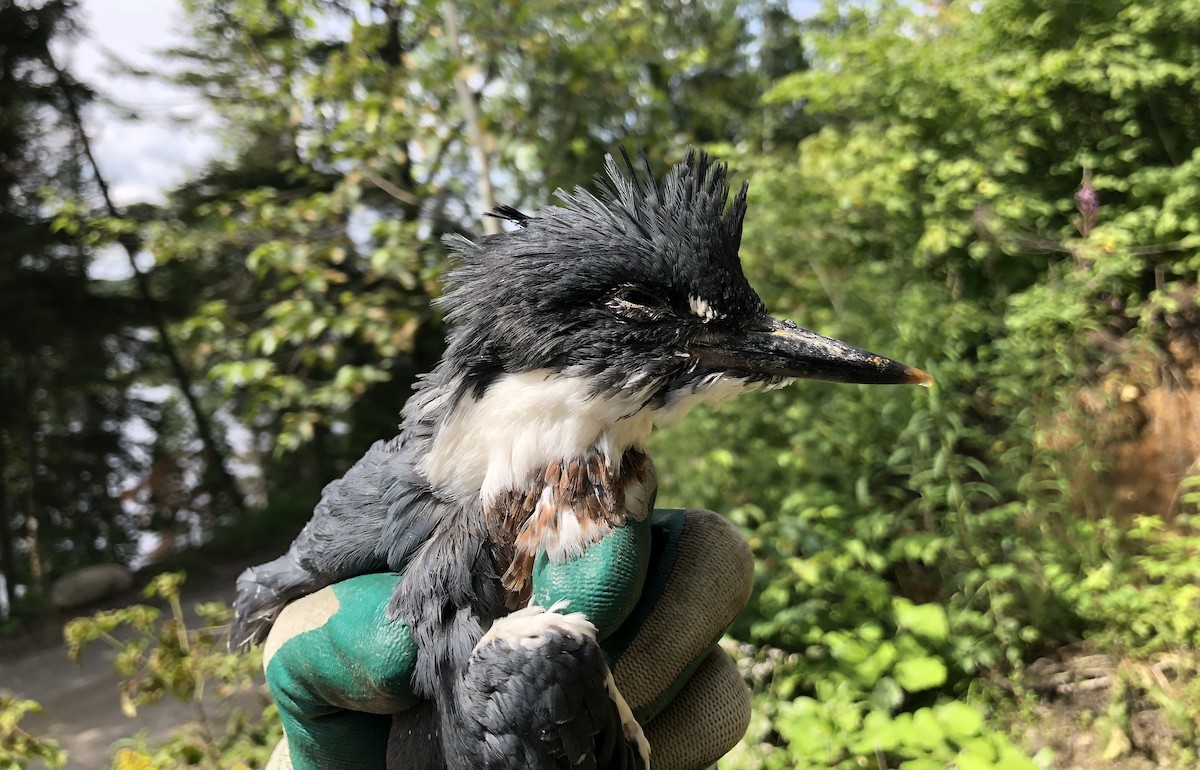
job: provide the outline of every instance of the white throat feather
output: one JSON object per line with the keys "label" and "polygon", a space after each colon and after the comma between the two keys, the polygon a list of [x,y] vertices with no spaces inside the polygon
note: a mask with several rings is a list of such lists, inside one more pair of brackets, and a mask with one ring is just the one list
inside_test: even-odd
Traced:
{"label": "white throat feather", "polygon": [[678,419],[699,402],[716,405],[737,394],[762,387],[737,378],[713,375],[685,394],[671,394],[664,405],[649,406],[650,397],[657,383],[642,373],[633,375],[628,386],[615,392],[596,394],[590,378],[565,375],[545,369],[501,376],[479,397],[467,393],[436,431],[430,450],[422,461],[421,470],[435,488],[460,500],[480,499],[487,504],[506,491],[523,487],[531,471],[558,460],[580,457],[594,449],[611,462],[618,462],[628,448],[643,448],[655,422]]}

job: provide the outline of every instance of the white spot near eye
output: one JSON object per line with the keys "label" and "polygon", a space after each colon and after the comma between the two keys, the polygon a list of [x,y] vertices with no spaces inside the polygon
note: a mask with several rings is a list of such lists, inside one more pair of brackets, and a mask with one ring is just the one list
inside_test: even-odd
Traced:
{"label": "white spot near eye", "polygon": [[689,298],[689,305],[692,312],[706,322],[714,319],[720,317],[720,314],[710,305],[708,301],[698,297],[694,296]]}

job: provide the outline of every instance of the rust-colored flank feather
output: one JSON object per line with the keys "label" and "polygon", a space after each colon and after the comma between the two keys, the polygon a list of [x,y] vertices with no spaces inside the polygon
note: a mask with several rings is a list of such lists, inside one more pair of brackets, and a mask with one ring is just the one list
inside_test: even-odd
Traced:
{"label": "rust-colored flank feather", "polygon": [[654,486],[653,467],[648,455],[640,449],[630,448],[624,454],[618,466],[614,467],[602,452],[591,450],[582,457],[553,461],[542,470],[530,474],[522,488],[509,490],[495,497],[487,507],[487,515],[492,537],[503,562],[510,564],[502,577],[508,606],[513,609],[523,606],[529,599],[533,567],[539,551],[545,550],[551,559],[557,561],[579,555],[590,545],[603,539],[613,528],[621,526],[629,515],[641,518],[649,513],[644,508],[647,492]]}

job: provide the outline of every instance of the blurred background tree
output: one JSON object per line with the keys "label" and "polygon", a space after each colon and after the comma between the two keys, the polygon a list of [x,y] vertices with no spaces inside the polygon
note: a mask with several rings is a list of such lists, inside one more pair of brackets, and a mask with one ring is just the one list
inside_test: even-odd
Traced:
{"label": "blurred background tree", "polygon": [[[71,2],[8,6],[0,83],[4,237],[11,250],[0,307],[0,571],[31,598],[68,566],[104,558],[130,559],[146,534],[174,548],[208,542],[271,550],[303,524],[319,488],[393,428],[413,377],[437,360],[443,331],[432,303],[445,262],[440,236],[498,227],[480,214],[497,201],[537,211],[557,189],[589,183],[606,151],[640,146],[660,169],[697,143],[716,151],[753,183],[743,253],[750,279],[777,314],[923,367],[938,378],[932,393],[804,383],[697,414],[653,439],[664,503],[727,511],[744,528],[758,556],[758,592],[733,634],[758,697],[752,732],[731,761],[738,767],[1017,767],[1058,762],[1193,764],[1200,718],[1196,460],[1200,447],[1195,390],[1200,384],[1200,0],[1116,0],[1084,4],[1031,0],[828,3],[816,14],[782,1],[479,3],[472,0],[187,0],[189,44],[167,52],[157,76],[204,97],[221,120],[222,152],[159,205],[107,212],[43,55],[49,36],[70,34]],[[96,249],[133,233],[154,261],[147,275],[193,383],[199,409],[186,408],[133,285],[88,277]],[[237,515],[198,443],[195,414],[212,415],[218,448],[257,510]],[[1045,714],[1047,691],[1078,707],[1069,728],[1097,732],[1094,756],[1079,757]],[[1088,675],[1072,662],[1086,654],[1107,661]]]}
{"label": "blurred background tree", "polygon": [[[14,606],[16,586],[29,587],[25,597],[35,608],[50,578],[74,567],[105,559],[127,560],[133,556],[131,522],[114,492],[116,479],[132,470],[128,444],[122,436],[122,424],[144,408],[132,387],[143,370],[145,346],[138,336],[139,310],[119,287],[91,280],[88,269],[96,247],[80,234],[55,227],[46,197],[92,205],[81,148],[73,135],[65,100],[47,60],[48,40],[74,34],[68,2],[46,2],[30,8],[11,4],[0,5],[0,238],[5,254],[0,266],[0,571],[5,579],[0,604]],[[74,96],[85,103],[92,95],[80,86]]]}

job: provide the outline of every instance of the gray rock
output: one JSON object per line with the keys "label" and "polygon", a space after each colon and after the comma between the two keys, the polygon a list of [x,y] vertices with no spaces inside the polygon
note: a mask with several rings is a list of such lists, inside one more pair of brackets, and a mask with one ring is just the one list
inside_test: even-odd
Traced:
{"label": "gray rock", "polygon": [[100,564],[83,568],[67,574],[55,581],[50,592],[50,599],[55,608],[66,609],[82,606],[114,594],[128,590],[133,584],[133,575],[126,567],[116,564]]}

